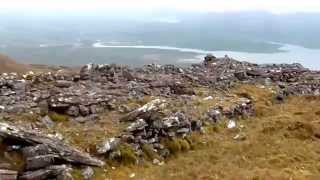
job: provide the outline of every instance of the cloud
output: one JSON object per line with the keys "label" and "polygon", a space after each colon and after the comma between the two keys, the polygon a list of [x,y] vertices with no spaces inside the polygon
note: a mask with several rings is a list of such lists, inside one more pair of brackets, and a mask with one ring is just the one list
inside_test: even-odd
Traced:
{"label": "cloud", "polygon": [[262,10],[277,13],[300,12],[320,12],[320,1],[316,0],[243,0],[227,0],[223,1],[219,0],[150,0],[27,0],[0,0],[0,9],[5,10],[16,10],[31,11],[40,10],[47,11],[45,10],[64,11],[83,11],[106,10],[116,10],[120,11],[124,10],[137,11],[148,11],[164,9],[172,9],[190,11],[195,11],[208,12],[212,11],[217,12],[251,10]]}

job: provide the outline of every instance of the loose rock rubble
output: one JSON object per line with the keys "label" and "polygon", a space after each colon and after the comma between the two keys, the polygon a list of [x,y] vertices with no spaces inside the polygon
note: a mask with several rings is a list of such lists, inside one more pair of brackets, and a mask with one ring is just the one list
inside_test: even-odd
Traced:
{"label": "loose rock rubble", "polygon": [[[153,153],[157,154],[157,158],[150,160],[156,164],[162,164],[162,160],[173,153],[163,142],[167,140],[181,139],[185,140],[193,131],[203,132],[204,121],[215,122],[227,120],[227,128],[236,128],[238,119],[254,115],[254,101],[248,97],[240,97],[227,106],[220,105],[210,106],[202,119],[190,115],[195,108],[187,103],[200,93],[196,91],[202,87],[227,94],[230,89],[238,84],[259,84],[265,87],[273,86],[277,91],[275,98],[280,101],[291,95],[320,95],[320,72],[307,69],[299,64],[283,64],[261,65],[245,62],[239,62],[227,56],[220,58],[208,54],[202,64],[196,64],[186,67],[180,67],[173,65],[163,65],[151,64],[138,68],[131,68],[127,66],[113,64],[109,65],[88,64],[82,67],[78,72],[66,73],[62,70],[46,73],[35,73],[31,72],[21,75],[14,73],[0,75],[0,115],[8,116],[12,115],[31,114],[35,115],[39,121],[29,129],[10,123],[0,122],[0,136],[11,143],[11,150],[18,151],[22,154],[25,162],[23,170],[18,171],[0,167],[0,179],[29,179],[68,178],[71,165],[87,165],[80,171],[85,179],[90,179],[93,175],[93,170],[88,166],[103,166],[104,162],[67,145],[60,139],[39,133],[39,123],[46,129],[54,128],[57,118],[81,124],[86,128],[86,122],[99,122],[101,115],[110,112],[117,112],[122,115],[118,123],[127,124],[127,128],[114,137],[101,139],[101,143],[96,145],[96,153],[112,159],[122,158],[121,146],[125,145],[131,147],[135,157],[143,159],[146,145]],[[154,99],[137,108],[128,107],[129,101],[141,101],[146,97]],[[172,103],[176,101],[184,102],[188,107],[179,111]],[[200,99],[205,102],[216,101],[211,93]]]}
{"label": "loose rock rubble", "polygon": [[[13,147],[17,147],[13,149],[15,149],[22,152],[25,160],[25,172],[18,178],[26,180],[41,179],[46,179],[54,177],[62,176],[64,177],[68,175],[68,168],[65,164],[71,163],[72,164],[80,164],[96,166],[103,166],[105,163],[97,159],[90,156],[89,154],[81,152],[76,149],[69,146],[65,144],[58,139],[48,136],[46,136],[38,132],[32,131],[27,130],[21,127],[17,127],[6,123],[0,123],[0,136],[5,140],[10,141]],[[57,164],[62,164],[61,166],[57,166]]]}
{"label": "loose rock rubble", "polygon": [[260,65],[244,62],[240,62],[228,57],[218,58],[208,54],[203,64],[196,64],[186,68],[182,68],[171,65],[147,65],[141,68],[131,69],[127,66],[113,65],[101,65],[89,64],[83,67],[78,74],[71,75],[69,74],[54,73],[36,74],[32,72],[22,76],[15,74],[2,74],[0,77],[0,111],[9,113],[38,112],[42,109],[46,109],[46,102],[48,110],[68,115],[72,117],[87,116],[94,114],[98,114],[106,109],[112,109],[117,103],[121,104],[120,96],[127,96],[140,97],[145,95],[162,96],[187,95],[194,95],[193,87],[200,85],[209,86],[218,89],[227,89],[235,83],[240,81],[251,82],[263,82],[270,81],[276,84],[285,85],[287,93],[294,94],[315,94],[319,93],[319,73],[311,71],[301,66],[300,64]]}
{"label": "loose rock rubble", "polygon": [[[100,153],[109,153],[117,149],[117,147],[120,143],[124,143],[128,144],[132,146],[136,152],[138,156],[142,156],[142,146],[147,144],[151,147],[153,151],[158,152],[161,157],[165,158],[168,154],[168,150],[161,143],[162,139],[178,137],[183,137],[189,134],[193,131],[197,131],[201,129],[202,125],[200,121],[192,121],[187,118],[184,114],[179,112],[171,114],[165,117],[158,112],[153,110],[158,109],[159,111],[159,107],[163,105],[161,100],[157,99],[150,102],[138,109],[130,113],[125,117],[133,117],[130,119],[137,119],[129,125],[123,134],[119,137],[109,139],[97,146],[97,151]],[[153,111],[152,115],[149,115],[150,111]],[[133,113],[136,116],[132,116]]]}
{"label": "loose rock rubble", "polygon": [[7,170],[0,169],[0,179],[3,180],[16,180],[18,176],[18,172],[17,171]]}
{"label": "loose rock rubble", "polygon": [[[171,153],[161,143],[162,139],[182,138],[188,135],[194,131],[202,131],[202,125],[201,121],[190,120],[186,115],[180,112],[174,113],[164,117],[159,112],[165,102],[158,99],[156,99],[131,112],[126,115],[126,119],[132,120],[136,120],[130,124],[123,135],[119,137],[109,139],[97,146],[97,151],[102,154],[111,152],[118,149],[116,148],[122,143],[130,144],[135,150],[138,155],[142,156],[142,146],[147,144],[164,159]],[[252,101],[246,98],[240,98],[236,103],[226,109],[222,107],[215,107],[209,110],[207,115],[210,120],[216,122],[225,118],[230,119],[228,128],[234,128],[236,123],[235,123],[234,119],[241,117],[247,117],[254,114],[254,107]]]}
{"label": "loose rock rubble", "polygon": [[237,119],[241,117],[248,117],[254,115],[255,111],[253,102],[249,99],[245,98],[240,98],[239,100],[232,105],[228,107],[221,107],[221,106],[210,108],[207,114],[208,119],[210,119],[210,121],[216,122],[222,120],[223,118],[230,119]]}

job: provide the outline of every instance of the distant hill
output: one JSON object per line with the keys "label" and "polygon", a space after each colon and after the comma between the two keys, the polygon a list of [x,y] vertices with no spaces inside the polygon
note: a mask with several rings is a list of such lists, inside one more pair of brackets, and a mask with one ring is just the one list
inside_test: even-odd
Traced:
{"label": "distant hill", "polygon": [[0,73],[7,73],[12,72],[23,73],[28,71],[29,69],[28,65],[20,64],[16,62],[16,61],[5,55],[1,54],[0,55]]}
{"label": "distant hill", "polygon": [[[24,47],[37,46],[41,44],[72,44],[76,42],[83,41],[87,44],[95,40],[131,43],[135,44],[141,42],[145,45],[157,45],[170,46],[211,50],[228,50],[246,52],[273,53],[278,51],[279,46],[266,42],[276,42],[299,45],[307,48],[320,49],[320,36],[317,35],[320,30],[320,13],[302,13],[276,14],[260,11],[248,11],[217,13],[213,12],[206,13],[178,11],[170,11],[166,12],[138,13],[133,13],[124,17],[122,13],[107,14],[102,13],[85,14],[87,13],[75,14],[71,13],[63,14],[57,14],[43,13],[26,15],[22,16],[15,13],[10,14],[0,13],[0,45],[9,46],[20,46]],[[176,22],[166,23],[163,19],[169,18],[176,19]],[[29,53],[37,58],[38,52],[33,53]]]}

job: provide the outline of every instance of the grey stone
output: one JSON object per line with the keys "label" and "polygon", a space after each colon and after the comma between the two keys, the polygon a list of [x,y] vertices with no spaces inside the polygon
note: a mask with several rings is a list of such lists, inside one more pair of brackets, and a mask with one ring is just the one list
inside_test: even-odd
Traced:
{"label": "grey stone", "polygon": [[41,103],[40,101],[38,105],[40,109],[40,115],[44,115],[48,114],[49,110],[49,106],[47,101],[41,101]]}
{"label": "grey stone", "polygon": [[43,169],[41,169],[34,171],[30,171],[24,172],[20,177],[19,175],[19,180],[46,180],[50,178],[56,178],[60,175],[62,175],[67,171],[68,167],[65,165],[59,165],[55,166],[50,166]]}
{"label": "grey stone", "polygon": [[72,84],[72,82],[70,81],[62,80],[58,80],[57,82],[56,80],[55,86],[61,88],[69,88]]}
{"label": "grey stone", "polygon": [[67,115],[75,117],[79,116],[79,108],[76,106],[73,106],[69,107],[69,108],[66,113]]}
{"label": "grey stone", "polygon": [[214,109],[210,109],[207,114],[209,118],[215,122],[216,122],[222,119],[222,109],[220,108],[212,108]]}
{"label": "grey stone", "polygon": [[26,164],[25,166],[26,170],[34,170],[46,167],[50,165],[54,164],[55,160],[58,156],[56,155],[42,155],[40,156],[30,157],[26,159]]}
{"label": "grey stone", "polygon": [[140,131],[144,129],[147,125],[147,124],[144,119],[141,119],[137,120],[137,121],[130,124],[130,126],[128,126],[126,130],[129,132]]}
{"label": "grey stone", "polygon": [[50,148],[50,147],[44,144],[38,144],[40,145],[33,146],[29,146],[25,147],[22,149],[22,153],[25,158],[32,157],[40,156],[49,154],[53,154],[54,153]]}
{"label": "grey stone", "polygon": [[43,124],[48,128],[52,128],[55,124],[52,120],[47,114],[45,117],[41,118],[41,123]]}
{"label": "grey stone", "polygon": [[91,180],[93,178],[94,174],[94,172],[92,168],[88,166],[86,167],[85,168],[81,170],[81,173],[84,179],[85,180]]}
{"label": "grey stone", "polygon": [[110,138],[106,140],[105,141],[98,145],[97,146],[96,148],[98,153],[101,154],[102,154],[112,151],[116,149],[120,142],[120,139],[118,138]]}
{"label": "grey stone", "polygon": [[82,116],[86,116],[89,115],[90,111],[89,108],[83,105],[80,105],[79,107],[80,113]]}
{"label": "grey stone", "polygon": [[17,180],[18,178],[18,172],[16,171],[4,169],[0,169],[0,179],[3,180]]}

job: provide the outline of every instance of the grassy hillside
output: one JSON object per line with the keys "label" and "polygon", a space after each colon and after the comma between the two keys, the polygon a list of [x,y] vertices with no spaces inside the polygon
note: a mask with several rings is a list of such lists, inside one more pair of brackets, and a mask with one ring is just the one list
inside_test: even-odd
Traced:
{"label": "grassy hillside", "polygon": [[7,56],[2,54],[0,54],[0,73],[8,73],[12,72],[23,73],[28,71],[29,67],[27,65],[19,64],[14,60]]}
{"label": "grassy hillside", "polygon": [[127,179],[134,174],[134,179],[162,180],[163,179],[178,180],[183,179],[188,180],[201,179],[205,180],[212,179],[250,179],[254,180],[263,179],[319,179],[320,169],[319,161],[320,157],[319,150],[319,132],[320,102],[318,97],[293,97],[289,99],[283,104],[272,104],[270,101],[271,94],[266,90],[248,86],[236,90],[239,92],[247,92],[256,99],[257,116],[247,119],[238,122],[238,128],[234,129],[228,129],[224,123],[217,124],[215,127],[208,129],[206,135],[196,135],[199,141],[198,146],[194,150],[180,154],[168,161],[163,166],[129,167],[122,167],[110,172],[112,179]]}

